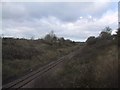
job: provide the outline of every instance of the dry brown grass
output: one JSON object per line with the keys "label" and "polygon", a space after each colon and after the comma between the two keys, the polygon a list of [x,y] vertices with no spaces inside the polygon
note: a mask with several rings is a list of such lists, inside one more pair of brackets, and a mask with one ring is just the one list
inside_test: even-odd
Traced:
{"label": "dry brown grass", "polygon": [[[80,52],[76,52],[75,56],[71,58],[71,60],[70,61],[65,63],[63,67],[57,71],[56,70],[56,74],[54,74],[50,77],[49,77],[48,81],[53,83],[48,86],[53,87],[70,88],[114,88],[118,87],[118,58],[117,45],[108,43],[106,44],[102,43],[102,44],[96,47],[94,47],[95,45],[90,46],[86,46],[81,50],[77,50]],[[97,43],[96,45],[98,45]],[[47,87],[47,84],[46,85]]]}
{"label": "dry brown grass", "polygon": [[48,63],[53,61],[56,60],[62,56],[66,55],[67,54],[73,50],[75,49],[77,44],[73,44],[67,43],[61,45],[61,46],[56,43],[52,44],[54,45],[49,44],[42,40],[43,41],[37,40],[30,40],[14,39],[3,39],[2,44],[2,51],[3,67],[3,83],[5,83],[10,82],[10,81],[22,76],[30,72],[31,69],[34,70],[43,66],[44,65],[48,64]]}

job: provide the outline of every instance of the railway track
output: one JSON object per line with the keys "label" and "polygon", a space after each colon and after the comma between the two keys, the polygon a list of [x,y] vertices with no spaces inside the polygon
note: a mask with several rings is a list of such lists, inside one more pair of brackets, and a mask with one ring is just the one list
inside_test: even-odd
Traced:
{"label": "railway track", "polygon": [[48,71],[53,68],[57,65],[64,61],[65,58],[70,58],[74,52],[73,52],[68,55],[64,56],[57,60],[52,62],[47,65],[43,66],[43,67],[38,69],[38,70],[32,72],[27,75],[26,75],[23,77],[14,81],[2,86],[2,90],[3,89],[17,88],[17,89],[21,88],[32,81],[33,80],[37,78],[38,77],[39,77]]}

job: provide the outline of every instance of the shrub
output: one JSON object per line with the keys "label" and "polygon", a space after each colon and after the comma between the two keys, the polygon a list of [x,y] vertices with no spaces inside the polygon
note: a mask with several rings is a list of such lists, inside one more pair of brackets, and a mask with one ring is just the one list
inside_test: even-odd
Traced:
{"label": "shrub", "polygon": [[87,40],[86,43],[89,45],[95,44],[96,42],[96,38],[94,36],[90,36]]}

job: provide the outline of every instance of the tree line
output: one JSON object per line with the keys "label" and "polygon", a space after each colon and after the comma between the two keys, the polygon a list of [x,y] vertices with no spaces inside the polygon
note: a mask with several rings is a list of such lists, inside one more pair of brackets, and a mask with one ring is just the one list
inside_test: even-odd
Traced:
{"label": "tree line", "polygon": [[107,43],[103,41],[106,41],[106,40],[109,41],[113,41],[111,40],[115,41],[119,40],[118,37],[117,37],[119,32],[120,32],[120,29],[119,31],[120,28],[119,28],[117,32],[116,31],[117,34],[113,34],[112,36],[111,32],[112,34],[112,29],[108,26],[109,27],[105,27],[101,32],[98,37],[92,36],[88,37],[88,39],[86,41],[87,44],[91,45],[97,42],[98,41],[102,41],[104,42],[102,43]]}

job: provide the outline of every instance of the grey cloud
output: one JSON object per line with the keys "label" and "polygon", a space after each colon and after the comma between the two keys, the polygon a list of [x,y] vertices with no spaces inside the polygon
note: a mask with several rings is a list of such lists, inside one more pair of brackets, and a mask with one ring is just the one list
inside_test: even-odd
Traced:
{"label": "grey cloud", "polygon": [[[106,16],[102,14],[106,14],[106,10],[108,11],[109,4],[113,8],[110,3],[108,4],[105,4],[106,6],[102,8],[101,9],[102,5],[99,6],[100,7],[96,9],[94,8],[98,6],[97,5],[92,2],[74,3],[37,3],[39,2],[31,3],[27,3],[23,2],[25,3],[7,3],[3,5],[3,32],[6,36],[10,36],[12,35],[16,37],[24,37],[29,38],[33,36],[36,38],[44,37],[44,35],[48,33],[52,30],[54,30],[55,34],[60,37],[63,37],[68,38],[74,40],[85,41],[90,35],[94,35],[97,36],[101,30],[104,26],[104,25],[108,24],[115,28],[116,18],[112,18],[115,17],[114,12],[111,12],[107,15],[105,15],[109,17],[108,18],[103,16]],[[97,21],[93,21],[88,19],[88,15],[92,16],[94,20],[96,17]],[[105,22],[111,18],[112,17],[111,21],[113,22],[111,23],[107,23]],[[83,19],[78,18],[82,15]],[[84,22],[87,21],[87,23]]]}
{"label": "grey cloud", "polygon": [[[20,3],[16,2],[18,3],[13,2],[15,3],[3,4],[3,18],[22,19],[26,19],[39,18],[51,16],[54,16],[64,21],[75,21],[81,16],[86,17],[87,15],[98,16],[102,14],[108,7],[109,5],[106,5],[105,8],[102,6],[102,2],[100,5],[100,8],[96,9],[97,7],[97,5],[93,2],[83,2],[77,3],[79,2],[74,3],[68,2],[43,2],[45,3],[39,2],[32,2],[34,3],[29,2],[25,3],[27,2]],[[109,3],[110,4],[111,6],[111,3]],[[104,9],[101,9],[102,8]]]}

